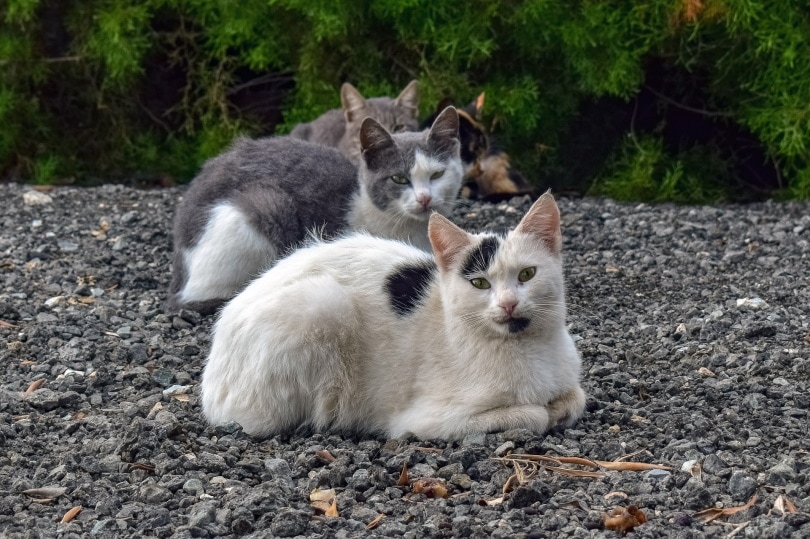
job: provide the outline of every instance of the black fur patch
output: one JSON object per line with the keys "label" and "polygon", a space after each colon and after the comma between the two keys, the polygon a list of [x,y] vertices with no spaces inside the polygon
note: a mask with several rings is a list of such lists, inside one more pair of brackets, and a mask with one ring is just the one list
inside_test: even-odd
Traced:
{"label": "black fur patch", "polygon": [[462,267],[461,272],[465,277],[485,272],[490,266],[499,246],[499,239],[493,236],[487,237],[469,254]]}
{"label": "black fur patch", "polygon": [[413,312],[427,292],[436,272],[436,264],[430,260],[423,263],[403,266],[392,273],[386,278],[385,288],[392,308],[398,315],[405,316]]}
{"label": "black fur patch", "polygon": [[529,318],[513,318],[508,321],[508,328],[510,333],[518,333],[524,330],[529,326],[530,322]]}

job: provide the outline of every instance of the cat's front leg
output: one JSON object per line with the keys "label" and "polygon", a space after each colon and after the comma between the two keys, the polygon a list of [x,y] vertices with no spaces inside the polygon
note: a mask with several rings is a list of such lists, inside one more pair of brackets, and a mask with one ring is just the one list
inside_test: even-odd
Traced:
{"label": "cat's front leg", "polygon": [[560,396],[550,402],[547,406],[549,418],[549,427],[560,425],[568,427],[574,424],[582,415],[584,411],[586,397],[584,392],[581,387],[577,387],[564,393]]}
{"label": "cat's front leg", "polygon": [[472,416],[466,426],[466,433],[477,432],[494,432],[522,428],[538,433],[542,433],[546,431],[553,425],[550,421],[548,409],[544,406],[535,404],[525,404],[496,408]]}

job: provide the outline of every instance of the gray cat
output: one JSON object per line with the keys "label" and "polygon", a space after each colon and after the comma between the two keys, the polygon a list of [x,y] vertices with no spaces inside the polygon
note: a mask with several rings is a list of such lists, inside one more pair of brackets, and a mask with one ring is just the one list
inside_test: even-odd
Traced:
{"label": "gray cat", "polygon": [[418,81],[413,80],[405,87],[397,98],[381,97],[365,99],[355,87],[348,83],[344,83],[341,88],[341,97],[342,109],[330,110],[311,122],[297,125],[290,133],[292,137],[338,148],[354,165],[359,165],[361,160],[361,148],[359,137],[362,122],[367,117],[373,118],[389,131],[395,133],[407,131],[417,131],[419,127],[418,119],[419,89]]}
{"label": "gray cat", "polygon": [[457,111],[451,107],[440,114],[430,129],[420,133],[390,133],[376,120],[368,118],[363,122],[358,138],[362,149],[362,162],[358,171],[338,150],[288,137],[271,137],[253,140],[241,137],[224,153],[208,161],[194,180],[177,208],[174,227],[174,267],[168,306],[173,309],[188,307],[207,314],[234,295],[275,260],[284,256],[314,232],[331,237],[348,228],[363,230],[382,237],[407,241],[423,249],[431,248],[426,231],[431,212],[449,213],[456,201],[463,175],[459,151]]}

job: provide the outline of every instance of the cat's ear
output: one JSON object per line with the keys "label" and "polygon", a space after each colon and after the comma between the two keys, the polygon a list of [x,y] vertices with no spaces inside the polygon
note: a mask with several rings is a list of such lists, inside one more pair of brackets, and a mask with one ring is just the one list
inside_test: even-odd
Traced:
{"label": "cat's ear", "polygon": [[544,244],[555,257],[560,255],[562,240],[560,226],[560,216],[559,209],[551,192],[547,191],[535,202],[517,226],[515,232],[531,235]]}
{"label": "cat's ear", "polygon": [[420,97],[419,84],[418,80],[412,80],[402,91],[395,101],[395,105],[401,107],[413,109],[414,118],[417,116]]}
{"label": "cat's ear", "polygon": [[455,108],[451,106],[444,109],[437,117],[430,129],[428,136],[428,144],[431,150],[437,153],[450,152],[458,152],[459,140],[459,116]]}
{"label": "cat's ear", "polygon": [[366,117],[361,125],[360,134],[360,140],[363,158],[370,169],[377,169],[377,159],[381,152],[395,145],[394,141],[390,133],[377,121],[370,117]]}
{"label": "cat's ear", "polygon": [[359,114],[366,109],[366,100],[354,86],[347,82],[341,86],[341,102],[345,118],[347,122],[352,122],[362,118]]}
{"label": "cat's ear", "polygon": [[476,99],[463,108],[470,116],[473,120],[478,120],[484,105],[485,97],[485,92],[482,92]]}
{"label": "cat's ear", "polygon": [[428,234],[429,238],[437,264],[443,273],[449,271],[459,254],[463,252],[471,243],[471,236],[439,213],[434,212],[430,217],[428,227]]}

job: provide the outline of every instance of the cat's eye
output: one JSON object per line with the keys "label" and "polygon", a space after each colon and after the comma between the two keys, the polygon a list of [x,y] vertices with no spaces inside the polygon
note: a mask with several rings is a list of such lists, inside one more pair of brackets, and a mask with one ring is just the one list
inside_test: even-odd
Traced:
{"label": "cat's eye", "polygon": [[397,133],[403,131],[405,128],[405,126],[401,124],[398,124],[393,127],[393,132]]}
{"label": "cat's eye", "polygon": [[518,281],[522,283],[527,282],[535,276],[536,272],[536,267],[528,267],[521,270],[518,276]]}
{"label": "cat's eye", "polygon": [[405,185],[409,183],[409,182],[408,178],[402,175],[394,175],[390,176],[390,178],[393,182],[398,184]]}
{"label": "cat's eye", "polygon": [[433,180],[437,179],[443,176],[445,171],[443,170],[439,171],[438,171],[431,174],[430,179]]}
{"label": "cat's eye", "polygon": [[470,282],[475,288],[482,289],[487,289],[491,288],[491,285],[486,279],[482,278],[474,278],[470,280]]}

